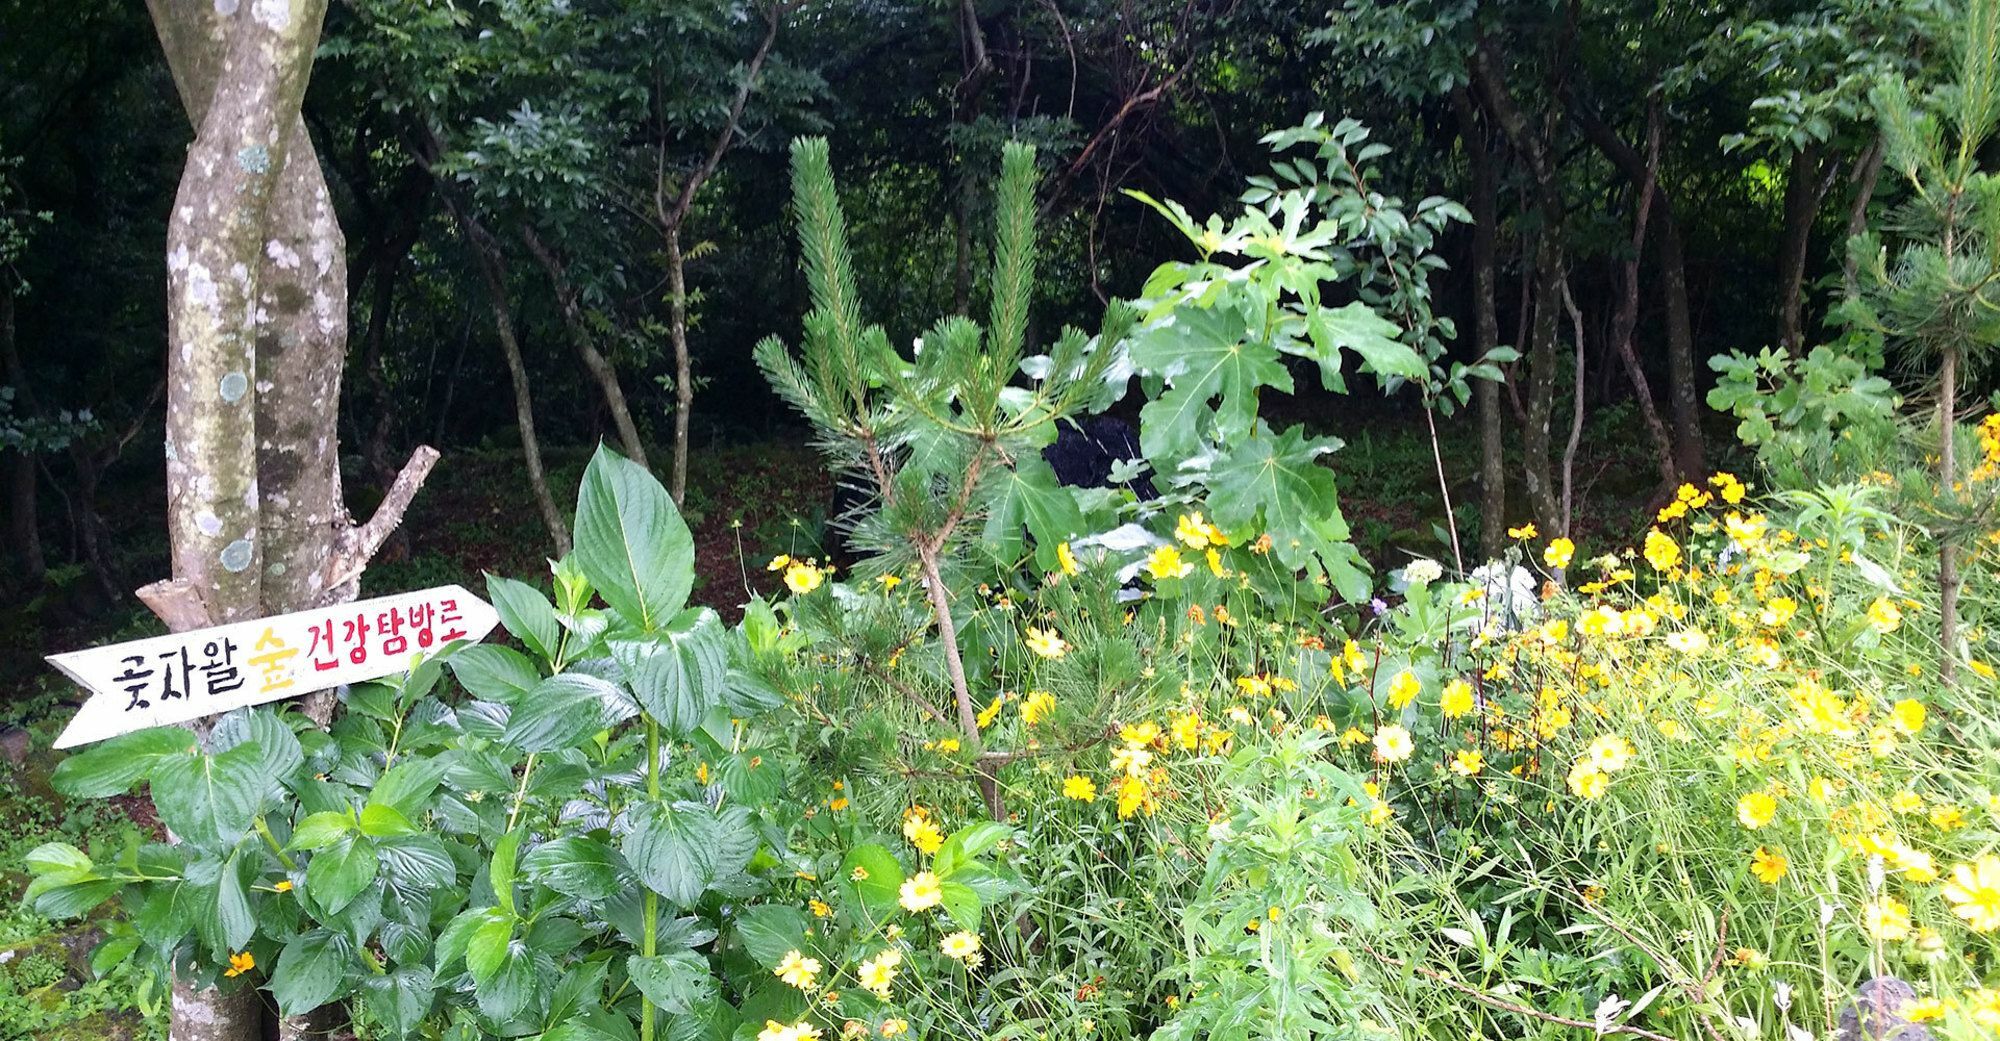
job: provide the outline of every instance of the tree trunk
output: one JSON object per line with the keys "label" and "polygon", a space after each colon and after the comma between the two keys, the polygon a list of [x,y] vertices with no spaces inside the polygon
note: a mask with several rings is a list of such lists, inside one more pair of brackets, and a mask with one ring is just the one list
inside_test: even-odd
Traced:
{"label": "tree trunk", "polygon": [[684,257],[680,246],[679,228],[676,224],[665,231],[670,294],[670,330],[675,368],[675,411],[674,415],[671,493],[677,507],[684,505],[689,448],[689,429],[693,397],[691,362],[687,337],[687,304]]}
{"label": "tree trunk", "polygon": [[1875,193],[1886,155],[1885,143],[1879,135],[1857,161],[1853,177],[1855,189],[1849,212],[1843,244],[1843,287],[1849,298],[1858,293],[1857,260],[1846,248],[1846,244],[1866,230],[1868,208]]}
{"label": "tree trunk", "polygon": [[628,458],[650,471],[650,465],[614,366],[597,347],[581,309],[578,290],[571,282],[565,265],[545,244],[531,226],[523,225],[522,236],[531,252],[550,279],[556,295],[565,328],[586,371],[599,389]]}
{"label": "tree trunk", "polygon": [[443,199],[472,246],[476,263],[488,293],[495,329],[511,378],[517,425],[523,444],[524,460],[533,496],[560,557],[568,554],[572,545],[569,529],[550,492],[535,426],[531,388],[510,311],[505,257],[496,239],[448,194]]}
{"label": "tree trunk", "polygon": [[[39,476],[37,462],[32,454],[24,449],[16,452],[9,473],[8,503],[11,546],[24,581],[23,588],[31,594],[41,587],[46,577],[46,554],[41,540],[38,501]],[[15,341],[15,299],[13,286],[0,283],[0,356],[5,362],[5,380],[14,388],[17,408],[26,408],[26,376]]]}
{"label": "tree trunk", "polygon": [[1529,382],[1522,443],[1525,490],[1536,521],[1545,531],[1562,532],[1564,519],[1552,480],[1551,427],[1556,385],[1558,324],[1564,280],[1561,232],[1566,215],[1549,146],[1520,110],[1505,81],[1501,57],[1491,38],[1481,37],[1471,58],[1471,77],[1509,143],[1527,163],[1534,187],[1535,204],[1543,223],[1536,237],[1534,317],[1528,354]]}
{"label": "tree trunk", "polygon": [[1784,223],[1779,252],[1779,276],[1781,340],[1787,351],[1796,358],[1804,354],[1803,285],[1810,245],[1810,235],[1825,191],[1821,169],[1826,146],[1813,143],[1794,153],[1790,161],[1783,198]]}
{"label": "tree trunk", "polygon": [[[1461,87],[1451,93],[1473,178],[1470,205],[1472,220],[1471,267],[1474,301],[1474,355],[1483,358],[1499,345],[1496,295],[1498,206],[1496,169],[1485,135],[1480,131],[1476,109],[1468,91]],[[1504,424],[1499,380],[1474,380],[1475,403],[1481,432],[1480,482],[1481,486],[1480,551],[1483,560],[1497,560],[1505,549],[1506,497],[1503,449]]]}
{"label": "tree trunk", "polygon": [[[1955,686],[1958,654],[1958,605],[1961,583],[1958,566],[1954,533],[1946,526],[1939,536],[1940,642],[1939,679],[1947,688]],[[1940,374],[1939,422],[1940,430],[1940,495],[1956,499],[1956,456],[1955,433],[1956,417],[1955,400],[1959,349],[1948,345],[1943,352]]]}

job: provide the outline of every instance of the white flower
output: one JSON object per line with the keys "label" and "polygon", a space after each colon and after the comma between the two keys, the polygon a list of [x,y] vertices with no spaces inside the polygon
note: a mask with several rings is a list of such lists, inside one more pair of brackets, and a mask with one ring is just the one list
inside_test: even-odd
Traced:
{"label": "white flower", "polygon": [[1426,558],[1421,558],[1412,562],[1403,569],[1403,577],[1406,583],[1412,585],[1427,585],[1437,581],[1444,575],[1440,562]]}

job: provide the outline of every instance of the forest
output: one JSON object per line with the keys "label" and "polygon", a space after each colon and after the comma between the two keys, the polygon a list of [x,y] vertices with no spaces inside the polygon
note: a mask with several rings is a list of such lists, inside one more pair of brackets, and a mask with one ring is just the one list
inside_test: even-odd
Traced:
{"label": "forest", "polygon": [[0,0],[0,1039],[566,1041],[1635,1039],[1641,1041],[1976,1041],[2000,1029],[2000,174],[2000,0]]}

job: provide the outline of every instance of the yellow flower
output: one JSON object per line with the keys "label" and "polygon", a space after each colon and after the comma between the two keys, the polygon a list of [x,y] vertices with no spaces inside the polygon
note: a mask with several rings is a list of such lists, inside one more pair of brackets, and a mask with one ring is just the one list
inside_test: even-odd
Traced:
{"label": "yellow flower", "polygon": [[274,891],[278,893],[283,893],[292,891],[294,887],[293,882],[289,879],[285,879],[278,882],[274,885]]}
{"label": "yellow flower", "polygon": [[1510,527],[1507,532],[1509,537],[1518,540],[1531,540],[1538,537],[1538,532],[1534,523],[1531,522],[1518,527]]}
{"label": "yellow flower", "polygon": [[1761,543],[1767,528],[1767,521],[1762,515],[1753,515],[1747,519],[1734,512],[1730,512],[1724,519],[1724,529],[1739,548],[1747,552],[1751,550]]}
{"label": "yellow flower", "polygon": [[878,580],[881,584],[885,592],[892,590],[902,583],[902,577],[892,574],[885,574],[878,577]]}
{"label": "yellow flower", "polygon": [[1128,745],[1113,751],[1111,761],[1112,768],[1130,777],[1136,777],[1145,772],[1152,762],[1153,754],[1142,746]]}
{"label": "yellow flower", "polygon": [[786,585],[794,594],[803,595],[811,593],[822,584],[824,576],[820,569],[802,562],[794,562],[785,569],[784,580]]}
{"label": "yellow flower", "polygon": [[1050,691],[1031,691],[1023,701],[1020,710],[1024,722],[1032,727],[1052,713],[1056,706],[1056,699]]}
{"label": "yellow flower", "polygon": [[[1230,573],[1223,564],[1218,551],[1214,547],[1205,551],[1205,561],[1212,574],[1218,578],[1228,578]],[[1217,612],[1220,614],[1220,607]]]}
{"label": "yellow flower", "polygon": [[1072,775],[1063,779],[1061,791],[1065,798],[1087,803],[1094,801],[1097,793],[1094,781],[1087,777],[1079,775]]}
{"label": "yellow flower", "polygon": [[821,1031],[808,1021],[802,1020],[788,1026],[773,1020],[767,1020],[764,1028],[757,1036],[757,1041],[818,1041],[822,1036]]}
{"label": "yellow flower", "polygon": [[1586,760],[1582,760],[1573,766],[1567,777],[1567,785],[1574,794],[1586,800],[1594,800],[1601,797],[1608,790],[1609,776]]}
{"label": "yellow flower", "polygon": [[809,909],[815,918],[825,919],[832,917],[833,913],[832,907],[819,899],[816,898],[809,900]]}
{"label": "yellow flower", "polygon": [[1754,876],[1766,884],[1776,885],[1789,869],[1789,860],[1780,853],[1761,846],[1753,854],[1751,869]]}
{"label": "yellow flower", "polygon": [[224,973],[224,977],[233,978],[253,969],[255,965],[255,958],[248,950],[231,954],[229,961],[229,967]]}
{"label": "yellow flower", "polygon": [[1875,940],[1885,942],[1895,942],[1907,938],[1911,932],[1911,921],[1907,905],[1893,897],[1884,896],[1865,905],[1862,910],[1864,927]]}
{"label": "yellow flower", "polygon": [[1762,625],[1773,628],[1785,626],[1794,616],[1798,608],[1797,602],[1791,598],[1780,596],[1767,601],[1759,615],[1759,620]]}
{"label": "yellow flower", "polygon": [[904,821],[903,832],[910,843],[926,855],[936,852],[943,842],[943,836],[937,824],[927,816],[914,816]]}
{"label": "yellow flower", "polygon": [[1867,617],[1870,624],[1878,633],[1887,634],[1895,631],[1901,624],[1901,609],[1887,597],[1878,597],[1871,604],[1867,611]]}
{"label": "yellow flower", "polygon": [[802,991],[810,992],[817,987],[816,978],[823,967],[818,960],[804,955],[796,949],[788,952],[772,972],[786,983]]}
{"label": "yellow flower", "polygon": [[1175,537],[1189,548],[1195,550],[1201,550],[1213,545],[1218,545],[1223,543],[1219,530],[1204,520],[1200,511],[1192,514],[1183,514],[1179,516],[1175,531]]}
{"label": "yellow flower", "polygon": [[1682,554],[1678,544],[1670,537],[1656,529],[1650,529],[1644,540],[1644,555],[1647,560],[1656,570],[1667,571],[1680,563]]}
{"label": "yellow flower", "polygon": [[1627,766],[1635,751],[1629,741],[1618,735],[1606,734],[1595,738],[1586,750],[1585,755],[1593,766],[1607,773],[1617,772]]}
{"label": "yellow flower", "polygon": [[1942,888],[1943,895],[1953,906],[1954,913],[1961,918],[1976,932],[1988,932],[2000,926],[2000,857],[1984,853],[1971,863],[1962,863],[1952,868],[1951,881]]}
{"label": "yellow flower", "polygon": [[1195,712],[1187,712],[1176,716],[1170,724],[1169,731],[1172,742],[1186,751],[1193,751],[1198,747],[1201,730],[1201,719]]}
{"label": "yellow flower", "polygon": [[771,559],[767,565],[767,571],[774,572],[784,569],[793,563],[793,559],[788,555],[781,554]]}
{"label": "yellow flower", "polygon": [[1446,685],[1441,697],[1440,706],[1441,713],[1447,718],[1460,718],[1470,713],[1475,705],[1473,689],[1464,679],[1455,679]]}
{"label": "yellow flower", "polygon": [[903,957],[900,949],[891,947],[862,962],[857,973],[861,987],[884,1000],[888,1000],[893,982]]}
{"label": "yellow flower", "polygon": [[1080,570],[1069,541],[1063,541],[1057,545],[1057,554],[1061,572],[1067,576],[1076,576]]}
{"label": "yellow flower", "polygon": [[1903,699],[1893,704],[1890,715],[1891,720],[1896,729],[1906,735],[1914,736],[1922,729],[1927,717],[1927,710],[1924,704],[1913,699]]}
{"label": "yellow flower", "polygon": [[1398,725],[1382,726],[1375,734],[1374,745],[1377,756],[1385,762],[1399,762],[1409,758],[1414,748],[1412,739],[1408,730]]}
{"label": "yellow flower", "polygon": [[884,1038],[892,1038],[907,1033],[910,1028],[907,1020],[900,1018],[891,1018],[883,1021],[878,1032]]}
{"label": "yellow flower", "polygon": [[1025,641],[1030,651],[1041,657],[1052,659],[1061,658],[1068,650],[1070,645],[1051,629],[1047,630],[1034,627],[1027,627]]}
{"label": "yellow flower", "polygon": [[1900,1010],[1900,1015],[1909,1022],[1920,1023],[1935,1021],[1942,1018],[1948,1011],[1947,1007],[1941,999],[1934,997],[1923,997],[1907,1003]]}
{"label": "yellow flower", "polygon": [[1117,804],[1115,809],[1120,820],[1128,819],[1143,808],[1150,814],[1153,808],[1153,799],[1142,778],[1136,774],[1128,774],[1120,779],[1116,793]]}
{"label": "yellow flower", "polygon": [[1737,805],[1737,818],[1743,827],[1754,830],[1765,826],[1774,818],[1777,808],[1776,800],[1766,792],[1759,791],[1748,793],[1739,798]]}
{"label": "yellow flower", "polygon": [[976,727],[983,730],[993,725],[1005,703],[1005,695],[995,697],[985,708],[979,711],[975,719]]}
{"label": "yellow flower", "polygon": [[981,948],[980,937],[969,931],[961,930],[942,937],[940,948],[945,955],[959,961],[965,961],[976,956]]}
{"label": "yellow flower", "polygon": [[1665,640],[1669,647],[1682,654],[1693,655],[1699,654],[1708,647],[1708,639],[1705,634],[1698,630],[1686,630],[1671,633],[1666,636]]}
{"label": "yellow flower", "polygon": [[1559,537],[1550,541],[1543,551],[1543,560],[1549,567],[1560,570],[1568,567],[1574,555],[1575,545],[1569,538]]}
{"label": "yellow flower", "polygon": [[929,910],[940,905],[942,898],[940,879],[931,871],[922,871],[908,879],[900,886],[899,903],[904,909],[914,913]]}
{"label": "yellow flower", "polygon": [[1388,703],[1391,708],[1400,710],[1409,704],[1421,690],[1420,683],[1410,670],[1406,669],[1399,672],[1392,678],[1389,689]]}
{"label": "yellow flower", "polygon": [[1451,772],[1463,777],[1470,777],[1479,773],[1483,766],[1483,753],[1477,750],[1460,750],[1455,755],[1450,767]]}
{"label": "yellow flower", "polygon": [[1194,565],[1183,560],[1178,549],[1170,544],[1158,546],[1144,563],[1145,570],[1156,580],[1175,579],[1184,577],[1194,571]]}

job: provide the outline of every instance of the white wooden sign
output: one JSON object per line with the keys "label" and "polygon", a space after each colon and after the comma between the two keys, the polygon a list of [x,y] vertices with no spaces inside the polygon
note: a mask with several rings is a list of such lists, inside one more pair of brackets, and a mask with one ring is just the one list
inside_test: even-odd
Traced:
{"label": "white wooden sign", "polygon": [[374,680],[406,671],[414,655],[432,653],[454,640],[479,641],[498,624],[498,616],[492,606],[460,586],[451,585],[50,656],[46,659],[91,693],[53,747],[66,748],[149,727],[182,722],[343,685]]}

